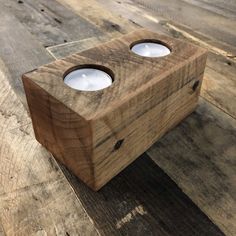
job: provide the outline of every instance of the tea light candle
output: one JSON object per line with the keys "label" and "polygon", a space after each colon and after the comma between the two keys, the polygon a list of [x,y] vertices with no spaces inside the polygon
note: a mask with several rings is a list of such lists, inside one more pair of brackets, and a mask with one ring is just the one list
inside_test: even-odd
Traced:
{"label": "tea light candle", "polygon": [[131,49],[134,53],[144,57],[162,57],[167,55],[170,54],[170,49],[167,47],[159,43],[149,42],[144,42],[142,43],[138,43],[134,45]]}
{"label": "tea light candle", "polygon": [[98,69],[92,68],[82,68],[73,71],[66,75],[64,79],[64,83],[68,85],[70,87],[77,90],[84,91],[97,91],[105,88],[110,86],[112,83],[112,79],[110,75],[103,71]]}

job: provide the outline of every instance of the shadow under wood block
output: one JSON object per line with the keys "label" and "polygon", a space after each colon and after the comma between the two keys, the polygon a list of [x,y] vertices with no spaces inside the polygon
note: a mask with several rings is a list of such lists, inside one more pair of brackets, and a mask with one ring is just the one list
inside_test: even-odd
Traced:
{"label": "shadow under wood block", "polygon": [[[82,52],[75,54],[41,67],[34,71],[23,75],[23,80],[36,138],[44,146],[60,161],[94,190],[99,189],[152,145],[158,139],[189,114],[196,108],[206,61],[206,50],[200,48],[179,40],[174,39],[144,30],[140,30]],[[112,85],[104,89],[96,91],[82,91],[71,88],[64,83],[63,78],[75,70],[88,67],[99,69],[109,74],[113,80]],[[169,55],[157,58],[140,56],[130,50],[131,46],[143,41],[148,42],[158,42],[168,47],[172,51]]]}
{"label": "shadow under wood block", "polygon": [[217,226],[213,224],[210,220],[182,191],[146,154],[143,154],[99,191],[95,193],[64,168],[63,170],[70,180],[86,211],[89,215],[102,235],[133,235],[137,236],[150,235],[171,235],[175,236],[182,235],[190,236],[194,235],[209,236],[213,236],[224,235]]}

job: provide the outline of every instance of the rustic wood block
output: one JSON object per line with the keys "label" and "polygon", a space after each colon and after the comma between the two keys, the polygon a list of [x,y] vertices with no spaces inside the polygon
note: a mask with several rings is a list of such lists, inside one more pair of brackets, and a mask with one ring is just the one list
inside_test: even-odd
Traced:
{"label": "rustic wood block", "polygon": [[[139,30],[126,35],[118,39],[113,40],[77,54],[72,55],[39,68],[23,75],[23,81],[36,138],[45,147],[60,161],[89,186],[94,190],[98,190],[112,178],[144,152],[156,141],[170,129],[176,125],[196,108],[205,66],[207,54],[205,50],[185,42],[144,30]],[[101,68],[112,75],[114,80],[111,86],[102,90],[90,92],[78,91],[67,86],[62,79],[72,70],[86,66]],[[159,58],[151,58],[138,56],[131,51],[129,46],[138,41],[149,40],[161,42],[172,50],[170,55]]]}

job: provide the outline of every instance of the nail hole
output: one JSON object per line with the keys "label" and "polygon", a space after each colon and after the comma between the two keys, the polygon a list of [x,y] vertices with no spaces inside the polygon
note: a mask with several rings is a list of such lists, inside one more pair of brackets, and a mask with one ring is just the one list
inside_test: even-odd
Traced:
{"label": "nail hole", "polygon": [[231,66],[233,64],[229,61],[227,61],[227,65]]}
{"label": "nail hole", "polygon": [[18,2],[19,4],[23,4],[23,1],[19,0]]}
{"label": "nail hole", "polygon": [[195,91],[199,85],[199,81],[197,81],[193,84],[192,89],[194,91]]}
{"label": "nail hole", "polygon": [[118,140],[115,145],[114,148],[114,150],[118,150],[120,148],[124,141],[124,139],[120,139],[122,140]]}
{"label": "nail hole", "polygon": [[44,12],[44,9],[41,9],[41,12]]}
{"label": "nail hole", "polygon": [[62,24],[62,21],[56,18],[53,19],[57,22],[57,23]]}
{"label": "nail hole", "polygon": [[121,27],[117,24],[112,23],[111,26],[112,28],[118,31],[122,30],[121,29]]}

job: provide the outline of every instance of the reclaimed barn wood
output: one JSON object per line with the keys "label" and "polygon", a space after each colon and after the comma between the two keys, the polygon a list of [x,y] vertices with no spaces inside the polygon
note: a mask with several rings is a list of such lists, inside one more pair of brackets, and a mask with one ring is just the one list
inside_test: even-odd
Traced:
{"label": "reclaimed barn wood", "polygon": [[[231,135],[234,133],[235,128],[234,119],[230,118],[219,110],[201,98],[198,109],[184,121],[180,128],[176,127],[175,132],[170,132],[167,137],[151,147],[148,153],[158,165],[162,166],[163,170],[167,170],[170,176],[180,185],[183,190],[208,216],[215,223],[228,235],[234,235],[236,231],[235,227],[234,210],[235,201],[233,197],[235,189],[234,180],[234,165],[229,164],[225,155],[219,155],[214,162],[210,159],[204,158],[204,156],[212,156],[213,151],[217,156],[220,149],[224,150],[224,147],[228,142],[231,155],[231,160],[236,152],[235,147],[235,142]],[[229,79],[233,79],[234,69],[234,65],[227,65],[228,59],[216,54],[210,53],[208,57],[206,71],[201,93],[205,93],[204,89],[212,89],[212,86],[208,88],[204,86],[205,79],[209,78],[214,81],[214,75],[211,71],[215,71],[221,79],[222,83],[227,84]],[[86,187],[80,183],[81,182],[64,169],[65,174],[70,180],[79,195],[85,199],[83,202],[86,209],[90,209],[91,204],[95,202],[100,202],[99,198],[90,198],[90,191],[85,191]],[[60,45],[49,50],[58,58],[68,56],[71,49],[70,45]],[[101,43],[100,39],[93,38],[86,41],[76,42],[73,44],[78,51],[80,45],[82,50],[87,47],[90,48]],[[193,165],[189,165],[189,171],[185,171],[187,161],[190,157],[191,161],[199,163],[195,166],[198,167],[200,162],[202,168],[205,168],[204,174],[192,171]],[[208,179],[207,175],[217,176],[219,170],[226,174],[227,181],[221,181],[212,179],[209,183],[204,180]],[[177,149],[173,146],[178,138],[178,143],[184,150],[182,154],[177,155],[174,162],[168,157],[174,157]],[[224,95],[221,96],[223,109],[234,105],[233,101],[224,103],[226,95],[224,90]],[[195,143],[202,139],[208,148],[203,150],[199,144],[196,149]],[[103,231],[110,232],[108,229],[112,229],[112,223],[108,223],[101,227]],[[221,135],[221,142],[216,141],[215,134],[216,128]],[[226,190],[219,200],[214,204],[217,197],[222,188]],[[232,91],[233,85],[226,87],[230,97],[233,98]],[[96,220],[97,214],[93,213],[91,208],[90,214],[95,221],[99,225],[99,219]],[[184,147],[187,142],[191,152],[186,151]],[[137,222],[140,215],[132,217],[133,221]],[[220,93],[214,93],[212,99],[216,96],[220,96]],[[199,126],[204,127],[203,132],[200,132]],[[161,158],[163,152],[168,154]],[[132,179],[129,185],[132,188]],[[192,123],[195,119],[198,123]],[[207,132],[209,136],[205,136],[205,132]],[[134,198],[134,202],[140,201]],[[112,211],[112,205],[108,212]],[[101,209],[100,203],[97,208]],[[136,225],[134,222],[133,226],[135,229]],[[99,191],[103,194],[103,189]],[[135,174],[139,175],[138,170]],[[117,217],[114,211],[114,217]],[[201,156],[204,151],[203,158]],[[111,192],[115,192],[112,188]],[[211,148],[208,143],[211,143]],[[230,184],[230,187],[226,187]],[[209,69],[214,68],[214,70]]]}
{"label": "reclaimed barn wood", "polygon": [[95,192],[91,190],[77,178],[65,169],[64,170],[67,175],[70,179],[80,199],[86,210],[93,220],[96,227],[102,235],[157,235],[175,236],[186,235],[217,236],[224,235],[209,219],[206,215],[204,215],[182,191],[150,158],[147,154],[143,154],[99,191]]}
{"label": "reclaimed barn wood", "polygon": [[136,29],[136,24],[131,22],[128,20],[114,13],[107,10],[101,5],[99,3],[97,0],[80,0],[79,2],[76,0],[58,0],[56,1],[63,5],[70,8],[71,10],[84,18],[97,27],[105,33],[108,33],[113,35],[113,37],[116,37],[122,34],[128,33]]}
{"label": "reclaimed barn wood", "polygon": [[[104,0],[98,0],[102,2],[104,7],[113,12],[133,21],[150,30],[177,38],[187,40],[208,49],[209,53],[205,74],[202,86],[201,95],[211,103],[212,103],[236,119],[236,110],[235,106],[236,102],[231,98],[236,96],[236,92],[234,88],[236,85],[236,59],[235,61],[236,49],[234,46],[226,44],[225,42],[219,41],[211,34],[203,35],[201,31],[197,30],[197,32],[190,24],[191,28],[179,24],[179,17],[183,17],[180,13],[176,15],[176,21],[171,21],[171,16],[167,19],[162,17],[162,12],[158,12],[158,8],[154,11],[153,9],[140,7],[138,5],[134,5],[132,1],[119,1],[119,3],[114,1],[105,2]],[[55,52],[55,56],[66,51],[62,47],[59,51]],[[199,18],[204,18],[205,11],[199,15]],[[236,28],[236,24],[233,20],[231,23],[235,29]],[[176,6],[176,13],[178,10],[178,3]],[[193,23],[200,24],[198,20]],[[207,17],[205,21],[211,21]],[[224,38],[226,38],[227,34],[224,34]],[[185,4],[180,6],[184,8]],[[223,0],[221,4],[225,4]],[[236,10],[236,6],[232,9]],[[56,51],[56,47],[52,50]],[[215,13],[214,17],[218,16]],[[153,3],[157,5],[157,2]],[[132,12],[130,9],[132,6]]]}
{"label": "reclaimed barn wood", "polygon": [[224,231],[226,235],[235,235],[236,229],[236,197],[236,188],[235,184],[236,176],[236,121],[226,114],[221,114],[220,110],[204,101],[200,100],[199,108],[175,129],[164,137],[157,143],[152,146],[147,152],[150,157],[162,168],[168,173],[168,174],[181,188],[218,226]]}
{"label": "reclaimed barn wood", "polygon": [[9,78],[9,82],[21,101],[25,102],[25,94],[23,88],[22,82],[20,79],[23,72],[31,70],[45,63],[53,62],[53,58],[49,54],[21,23],[17,19],[7,8],[1,5],[0,24],[1,33],[0,42],[1,45],[5,45],[0,47],[0,56],[6,66],[11,74]]}
{"label": "reclaimed barn wood", "polygon": [[[226,235],[236,235],[236,230],[235,207],[236,203],[235,194],[236,190],[235,183],[235,155],[236,151],[235,140],[235,111],[236,113],[235,104],[236,69],[235,58],[231,56],[235,51],[234,47],[226,45],[222,42],[215,43],[212,39],[210,33],[204,36],[179,25],[174,28],[170,25],[176,25],[176,20],[174,23],[168,20],[163,20],[158,11],[151,15],[151,11],[147,11],[142,8],[137,8],[135,12],[130,13],[128,5],[121,1],[120,8],[116,8],[115,2],[109,10],[116,9],[123,9],[123,15],[128,15],[134,21],[153,30],[157,29],[164,33],[175,37],[187,39],[203,46],[205,44],[210,51],[207,62],[207,65],[201,91],[201,95],[204,99],[200,104],[199,108],[178,128],[174,132],[169,134],[162,140],[151,148],[148,152],[152,159],[166,171],[192,200],[223,230]],[[206,100],[218,107],[218,109],[204,101]],[[231,9],[236,10],[235,3]],[[223,1],[221,1],[223,6],[227,4]],[[199,14],[199,18],[205,14]],[[220,176],[224,176],[222,182]],[[150,18],[144,17],[149,14]],[[122,12],[118,10],[118,15]],[[236,22],[231,22],[234,26]]]}
{"label": "reclaimed barn wood", "polygon": [[7,79],[11,75],[2,61],[0,60],[0,126],[0,226],[0,235],[17,235],[70,235],[98,235],[96,230],[83,208],[54,159],[51,158],[51,154],[44,149],[33,137],[33,129],[27,112],[9,84]]}
{"label": "reclaimed barn wood", "polygon": [[[8,215],[5,214],[4,221],[1,214],[0,225],[0,235],[27,235],[27,233],[32,232],[39,235],[45,234],[56,235],[77,235],[80,233],[83,235],[90,235],[89,230],[93,229],[85,226],[92,226],[93,221],[102,235],[139,235],[156,235],[155,232],[165,231],[168,228],[173,230],[173,226],[177,221],[182,222],[186,227],[185,229],[179,224],[175,227],[176,231],[174,235],[183,233],[184,234],[192,235],[197,232],[195,229],[202,233],[204,228],[205,235],[219,235],[212,228],[212,224],[202,219],[203,215],[199,214],[194,210],[188,211],[187,216],[182,214],[172,214],[172,212],[177,212],[177,208],[181,208],[185,205],[191,206],[183,199],[187,199],[185,195],[181,190],[176,190],[180,192],[178,200],[173,198],[177,194],[170,194],[169,201],[173,202],[170,214],[166,214],[165,218],[162,217],[161,226],[160,224],[156,227],[153,226],[158,224],[155,220],[159,219],[161,210],[160,206],[161,199],[159,198],[160,190],[151,201],[149,195],[143,193],[140,189],[140,185],[137,185],[137,183],[133,181],[130,175],[125,179],[126,174],[121,173],[118,178],[116,178],[108,184],[101,190],[95,194],[91,191],[70,173],[67,170],[63,169],[64,173],[72,185],[76,190],[77,198],[66,181],[58,183],[58,188],[53,188],[54,183],[50,183],[49,188],[42,184],[37,186],[36,196],[42,191],[44,195],[43,201],[35,207],[32,207],[35,201],[32,197],[32,191],[33,187],[32,178],[29,178],[29,175],[24,175],[23,179],[28,180],[29,190],[25,191],[24,194],[17,194],[16,196],[6,195],[4,196],[4,212],[8,212]],[[213,60],[208,60],[208,66],[212,65],[213,70],[206,71],[206,75],[211,79],[211,83],[206,87],[206,91],[210,90],[211,93],[207,102],[200,102],[200,110],[190,116],[191,120],[187,121],[187,125],[182,125],[181,130],[185,129],[182,135],[177,135],[184,138],[186,133],[188,133],[188,146],[196,157],[203,151],[209,156],[216,154],[219,154],[220,149],[224,150],[223,146],[213,152],[214,146],[218,146],[219,142],[221,145],[223,141],[218,142],[216,138],[211,142],[212,139],[215,135],[215,129],[220,128],[221,140],[226,138],[226,142],[230,142],[231,150],[234,145],[233,140],[230,135],[234,132],[228,128],[233,119],[224,115],[224,111],[231,115],[236,113],[234,108],[233,110],[234,98],[234,86],[235,72],[232,71],[235,65],[232,56],[231,58],[221,54],[219,57],[213,57]],[[112,33],[116,38],[116,32],[120,33],[117,31],[113,33],[112,29],[119,29],[119,26],[112,26],[112,22],[118,25],[122,28],[122,32],[126,30],[130,27],[129,21],[135,23],[134,26],[137,22],[141,25],[146,24],[145,27],[165,33],[163,31],[176,37],[182,37],[182,33],[187,32],[186,36],[190,36],[185,39],[192,41],[190,37],[193,36],[197,37],[203,35],[197,35],[188,28],[182,28],[181,31],[173,29],[167,20],[159,17],[161,12],[156,11],[151,16],[149,11],[148,13],[144,7],[136,8],[139,12],[133,10],[138,6],[136,5],[126,5],[123,9],[127,10],[124,16],[129,18],[127,20],[121,17],[116,17],[116,14],[121,14],[120,10],[124,5],[119,3],[114,7],[110,8],[109,11],[105,10],[101,5],[97,4],[97,1],[85,0],[75,1],[77,0],[59,0],[62,4],[71,6],[70,10],[75,12],[87,20],[96,25],[99,29],[103,28],[103,33]],[[209,182],[205,181],[205,175],[196,171],[191,176],[191,167],[189,171],[184,171],[185,177],[178,176],[178,174],[185,170],[185,160],[187,157],[181,160],[181,155],[178,155],[179,160],[177,173],[172,167],[167,168],[167,172],[184,191],[211,220],[221,228],[226,235],[235,235],[235,226],[233,218],[228,216],[233,215],[233,211],[235,202],[232,197],[232,199],[227,207],[223,204],[228,204],[227,201],[228,191],[233,192],[235,185],[228,186],[228,181],[220,181],[220,184],[224,190],[224,194],[218,200],[216,206],[214,203],[214,199],[218,192],[218,188],[213,186],[218,183],[216,179]],[[37,18],[36,11],[30,16],[28,10],[25,15],[25,19],[18,19],[24,21],[19,28],[14,26],[16,22],[12,21],[11,29],[15,27],[15,33],[13,29],[11,33],[5,29],[4,34],[1,26],[0,34],[2,39],[0,57],[8,60],[10,63],[6,64],[9,69],[9,75],[4,79],[10,81],[13,87],[19,78],[16,74],[20,75],[27,70],[33,69],[39,65],[33,62],[41,60],[43,65],[48,62],[42,60],[46,52],[42,50],[40,54],[34,52],[34,47],[31,45],[37,45],[37,49],[42,41],[40,38],[40,33],[44,34],[45,32],[39,30],[37,35],[33,33],[32,25],[26,23],[27,17],[30,22],[31,18]],[[23,140],[25,136],[21,136],[19,132],[14,132],[14,142],[6,142],[6,134],[1,129],[1,131],[0,160],[6,159],[1,166],[1,173],[9,173],[9,176],[16,168],[13,168],[13,165],[6,161],[10,158],[6,153],[15,153],[11,163],[15,163],[15,157],[17,161],[17,170],[15,173],[22,173],[15,178],[6,180],[4,186],[7,188],[14,181],[15,186],[19,183],[24,183],[21,178],[22,174],[30,172],[34,173],[36,171],[38,179],[44,179],[47,175],[45,171],[37,171],[37,165],[34,165],[35,161],[35,157],[39,157],[39,159],[43,159],[45,163],[54,163],[49,169],[42,164],[41,170],[45,169],[49,172],[53,172],[55,163],[44,149],[38,145],[36,149],[30,148],[26,149],[21,146],[27,146],[27,142],[32,142],[33,138],[33,133],[30,125],[25,126],[25,121],[29,122],[30,121],[25,112],[25,116],[18,116],[20,123],[16,123],[16,125],[24,126],[24,132],[28,132],[30,135],[26,142],[21,142],[19,145],[17,140]],[[153,179],[160,180],[161,173],[161,169],[154,167],[156,166],[151,167],[151,163],[147,157],[144,158],[147,158],[148,167],[140,165],[138,163],[134,162],[127,170],[131,171],[133,168],[134,176],[144,176],[143,171],[147,174],[144,169],[152,170]],[[74,52],[69,42],[62,45],[53,48],[53,55],[66,55],[66,51],[72,53],[80,51],[79,41],[73,43],[76,47]],[[2,90],[0,93],[4,103],[4,101],[9,100],[8,105],[12,105],[12,108],[21,112],[24,110],[19,104],[13,93],[9,93],[9,97],[2,96],[4,91],[8,94],[8,90]],[[218,5],[219,1],[222,3],[220,7],[226,8],[230,5],[229,9],[233,12],[235,5],[235,1],[227,1],[217,0],[210,4],[212,8]],[[208,149],[204,148],[200,145],[197,146],[197,149],[192,147],[197,145],[193,145],[191,140],[200,141],[206,132],[212,135],[207,137],[208,142],[204,137],[203,141],[211,148]],[[217,168],[214,168],[215,162],[216,161],[211,159],[212,164],[208,164],[207,159],[203,159],[207,162],[202,164],[207,166],[204,171],[207,174],[210,170],[213,176],[217,176]],[[25,51],[32,52],[31,56],[18,57],[8,51],[3,50],[10,47],[22,52],[23,56]],[[165,176],[161,180],[158,185],[167,186],[169,191],[175,193],[173,185],[169,184],[170,180],[167,175],[162,175]],[[92,221],[83,221],[84,218],[79,215],[81,207],[80,201],[81,200],[86,211],[91,217]],[[14,115],[9,117],[8,108],[7,106],[3,116],[9,118],[6,120],[2,120],[0,125],[10,125],[9,121],[11,121]],[[220,166],[221,171],[228,172],[227,178],[231,182],[232,175],[226,170],[234,167],[226,163]],[[167,149],[168,155],[166,156],[175,156],[176,149],[171,145],[165,145],[164,143],[163,148]],[[138,206],[140,201],[146,206],[148,205],[152,210],[152,217],[149,211],[145,215],[141,214],[143,208]],[[199,126],[192,122],[194,120],[201,120],[200,124],[204,125],[204,132],[198,132],[197,136],[193,137],[199,129]],[[114,203],[113,201],[117,195],[116,181],[120,181],[119,188],[124,198],[120,197]],[[178,15],[181,15],[181,8],[185,5],[176,4],[177,13],[174,24],[177,25],[178,19]],[[226,48],[226,46],[230,56],[233,52],[233,48],[228,48],[228,46],[219,41],[218,46],[215,43],[214,46]],[[110,219],[114,218],[126,223],[121,228],[117,229],[116,224]],[[200,37],[201,41],[205,43],[206,42],[212,45],[214,44],[213,38],[209,39],[208,37]],[[209,18],[205,17],[201,17],[201,11],[199,11],[199,16],[196,21],[200,22],[198,19],[209,22]],[[28,156],[29,150],[31,154],[30,161],[27,166],[27,172],[24,164],[29,160],[23,156]],[[185,191],[189,188],[187,184],[196,186],[195,178],[199,180],[196,188],[191,188],[191,191]],[[148,180],[151,176],[147,176],[147,180],[144,185],[141,185],[144,189],[151,183]],[[14,88],[14,91],[19,95],[19,89],[22,89],[21,83],[20,86]],[[221,109],[210,109],[214,107],[208,103],[210,102],[219,107],[220,104]],[[180,217],[185,217],[189,223],[189,228],[184,222]],[[19,195],[21,199],[18,203],[20,202],[23,204],[10,204],[17,201],[14,199],[19,199]],[[172,164],[169,158],[163,163],[168,167],[168,163]],[[18,43],[26,41],[27,43],[21,45],[25,48],[18,47]],[[45,7],[47,10],[47,5],[55,1],[45,1]],[[49,40],[54,37],[50,32],[47,36]],[[35,42],[38,41],[38,44],[30,44],[29,38]],[[86,42],[84,39],[82,50],[86,49]],[[22,32],[21,36],[13,36],[17,34],[19,29]],[[14,212],[13,208],[17,209],[20,205],[20,212]],[[70,217],[64,224],[64,220],[68,213]],[[204,118],[209,112],[212,119]],[[154,161],[158,163],[159,158],[155,156]],[[105,8],[112,1],[106,1]],[[8,33],[8,41],[3,35]],[[202,92],[204,88],[204,83],[208,80],[205,76]],[[73,33],[68,31],[64,35],[69,34],[73,35]],[[103,24],[106,19],[110,22],[103,25]],[[6,11],[1,7],[1,14]],[[55,24],[54,27],[60,27],[60,24]],[[0,206],[3,202],[3,197],[0,200]],[[215,73],[217,69],[217,76],[215,79],[214,71]],[[12,17],[17,12],[11,12]],[[29,66],[29,69],[24,69],[24,66]],[[50,190],[50,196],[48,199],[48,190]],[[155,19],[158,19],[159,23],[154,22]],[[215,86],[215,82],[219,83],[219,86]],[[65,192],[68,192],[68,197],[64,197],[66,196]],[[158,156],[162,155],[161,149]],[[152,188],[147,188],[153,191],[156,190]],[[153,218],[153,220],[148,223],[150,218]],[[211,22],[211,26],[214,26],[214,22]],[[160,165],[165,171],[164,165]],[[15,115],[20,114],[19,112],[15,112]],[[131,198],[129,192],[133,193]],[[224,211],[223,215],[218,213]],[[1,20],[1,25],[5,26]],[[226,156],[221,156],[223,160]],[[231,25],[235,24],[232,20]],[[140,190],[141,194],[136,193]],[[204,0],[204,2],[209,2],[208,0]],[[91,43],[93,40],[87,40]],[[211,53],[208,58],[211,59]],[[14,101],[11,99],[14,95]],[[188,129],[192,127],[191,132]],[[5,165],[4,163],[9,163],[9,165]],[[208,201],[208,199],[213,199],[212,201]],[[17,2],[25,2],[23,1],[14,1]],[[174,160],[173,165],[177,162]],[[22,191],[20,188],[17,192]],[[17,3],[23,7],[21,3]],[[190,7],[188,11],[192,11]],[[83,10],[87,8],[87,12]],[[133,17],[137,14],[137,18]],[[151,24],[153,28],[149,28]],[[198,30],[197,26],[194,30]],[[208,31],[206,35],[210,35]],[[207,123],[203,121],[207,119]],[[134,168],[137,164],[138,168]],[[211,190],[208,192],[209,186]],[[115,196],[111,194],[115,192]],[[194,208],[193,204],[190,208]],[[95,235],[93,231],[91,235]],[[199,0],[194,1],[199,3]],[[21,61],[24,60],[24,65]],[[209,169],[211,165],[213,168]],[[127,191],[127,184],[129,189]],[[162,197],[165,199],[166,195]],[[173,218],[169,219],[171,215]],[[218,90],[223,87],[224,89]],[[161,148],[159,145],[158,150]],[[58,167],[64,168],[59,165]],[[29,218],[34,215],[35,217]],[[191,222],[187,219],[190,218]],[[123,2],[122,0],[117,2]],[[30,35],[28,31],[32,33]],[[196,40],[195,43],[199,43]],[[219,117],[216,120],[215,117]],[[180,131],[178,128],[178,134]],[[73,199],[71,203],[70,199]],[[11,129],[12,126],[8,127]],[[23,34],[25,33],[27,37]]]}
{"label": "reclaimed barn wood", "polygon": [[[99,46],[71,56],[40,68],[23,76],[23,80],[35,132],[36,138],[62,162],[94,190],[98,190],[107,182],[140,155],[160,137],[195,109],[197,102],[206,61],[206,51],[190,44],[152,33],[144,30],[140,30]],[[111,70],[114,77],[113,85],[104,90],[96,92],[80,92],[67,87],[63,81],[64,74],[76,67],[86,65],[102,66]],[[130,44],[144,39],[160,40],[173,50],[169,56],[156,59],[139,57],[129,50]]]}
{"label": "reclaimed barn wood", "polygon": [[[236,35],[235,28],[235,22],[231,19],[222,15],[197,6],[192,4],[190,0],[161,0],[157,1],[151,0],[130,0],[129,3],[136,6],[140,5],[142,9],[147,9],[154,13],[154,15],[159,16],[163,18],[168,19],[179,24],[185,25],[191,28],[191,29],[199,32],[226,44],[236,47],[236,43],[235,39]],[[103,2],[107,4],[107,1],[103,0],[98,0],[99,2]],[[235,12],[235,2],[234,5],[231,9]],[[224,0],[221,4],[227,5]],[[113,1],[109,1],[111,5]],[[204,20],[205,18],[208,20]],[[203,19],[203,21],[199,20]]]}
{"label": "reclaimed barn wood", "polygon": [[100,36],[104,33],[98,28],[84,18],[76,14],[72,11],[58,2],[56,1],[39,0],[35,1],[29,0],[25,0],[20,3],[17,1],[8,1],[0,0],[1,6],[11,11],[14,15],[25,27],[30,33],[36,37],[38,41],[45,47],[61,44],[67,42],[79,40],[90,37],[95,35]]}

